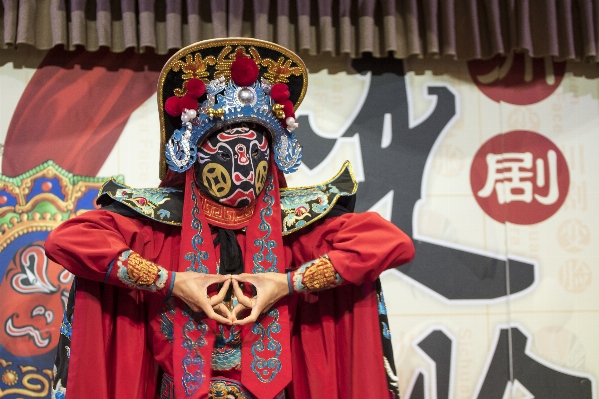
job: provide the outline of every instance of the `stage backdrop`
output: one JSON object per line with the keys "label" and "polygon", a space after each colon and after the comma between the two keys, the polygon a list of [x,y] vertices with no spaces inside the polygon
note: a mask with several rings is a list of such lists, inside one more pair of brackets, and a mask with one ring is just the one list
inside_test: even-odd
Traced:
{"label": "stage backdrop", "polygon": [[[382,275],[397,370],[397,381],[403,398],[418,399],[596,398],[599,372],[599,279],[596,275],[599,256],[599,180],[593,176],[599,168],[599,69],[594,65],[570,64],[518,54],[484,61],[362,59],[349,62],[343,58],[307,59],[311,70],[308,93],[299,113],[299,136],[304,148],[304,164],[289,180],[290,185],[311,184],[329,179],[348,158],[359,181],[358,211],[375,210],[413,237],[417,254],[412,263]],[[0,398],[47,397],[52,354],[60,329],[61,311],[71,276],[50,264],[40,250],[48,229],[68,217],[93,207],[90,201],[76,205],[80,196],[88,200],[101,176],[122,175],[129,186],[153,187],[158,184],[159,132],[155,88],[161,57],[128,54],[109,59],[96,53],[34,52],[0,52],[0,142],[4,143],[0,197],[0,370]],[[72,188],[81,180],[87,184],[77,197]],[[25,221],[32,231],[17,230]]]}

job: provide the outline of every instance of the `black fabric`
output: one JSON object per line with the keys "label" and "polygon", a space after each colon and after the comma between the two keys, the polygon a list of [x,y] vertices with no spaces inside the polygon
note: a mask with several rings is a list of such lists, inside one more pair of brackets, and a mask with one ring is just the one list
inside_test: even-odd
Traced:
{"label": "black fabric", "polygon": [[[220,260],[218,269],[218,273],[223,275],[230,274],[240,274],[244,272],[243,256],[235,232],[231,230],[215,226],[211,226],[211,232],[216,235],[213,241],[215,247],[220,244]],[[232,294],[232,286],[228,291],[224,301],[230,301]],[[223,286],[220,283],[219,289]]]}
{"label": "black fabric", "polygon": [[67,384],[67,380],[69,363],[71,340],[71,328],[73,319],[74,311],[77,277],[75,277],[69,293],[67,304],[63,318],[55,359],[55,371],[53,381],[53,388],[56,390],[61,388],[66,388]]}
{"label": "black fabric", "polygon": [[124,205],[117,201],[113,201],[110,205],[102,206],[101,210],[106,210],[112,212],[128,217],[133,218],[139,218],[143,216],[129,207]]}
{"label": "black fabric", "polygon": [[380,279],[377,278],[376,282],[375,282],[379,304],[379,325],[381,329],[381,339],[383,350],[383,355],[389,363],[385,365],[387,384],[390,394],[393,399],[400,399],[400,395],[398,386],[397,375],[394,359],[392,344],[389,328],[389,323],[384,300]]}
{"label": "black fabric", "polygon": [[347,213],[353,213],[355,208],[356,200],[356,194],[348,196],[340,196],[334,206],[326,215],[327,218],[330,217],[340,216]]}

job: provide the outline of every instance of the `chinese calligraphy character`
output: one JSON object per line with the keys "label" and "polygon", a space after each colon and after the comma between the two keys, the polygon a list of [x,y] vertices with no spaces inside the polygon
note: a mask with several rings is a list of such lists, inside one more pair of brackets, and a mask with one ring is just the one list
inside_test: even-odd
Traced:
{"label": "chinese calligraphy character", "polygon": [[[541,158],[534,160],[536,176],[533,170],[533,157],[532,152],[495,154],[491,153],[487,154],[486,161],[488,169],[486,182],[483,188],[477,192],[478,197],[488,198],[495,190],[498,204],[509,203],[513,201],[522,201],[530,204],[534,199],[544,205],[552,205],[559,199],[559,191],[557,175],[557,156],[555,150],[548,150],[547,155],[547,161],[549,173],[549,181],[547,182],[545,176],[545,160]],[[549,187],[547,195],[543,196],[534,193],[533,181],[523,179],[531,178],[536,177],[536,187],[543,188],[547,183]]]}

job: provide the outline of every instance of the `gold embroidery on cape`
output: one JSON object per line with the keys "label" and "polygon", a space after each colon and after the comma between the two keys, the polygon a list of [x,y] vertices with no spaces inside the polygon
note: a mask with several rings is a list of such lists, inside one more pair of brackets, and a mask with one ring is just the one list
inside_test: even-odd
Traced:
{"label": "gold embroidery on cape", "polygon": [[336,281],[336,272],[332,264],[329,259],[323,257],[318,259],[313,264],[306,268],[303,274],[302,284],[310,291],[320,290],[333,285]]}
{"label": "gold embroidery on cape", "polygon": [[145,259],[136,253],[132,251],[127,261],[127,274],[131,281],[138,285],[149,286],[153,285],[159,273],[159,267],[152,262]]}
{"label": "gold embroidery on cape", "polygon": [[[176,72],[182,70],[183,72],[182,77],[185,82],[192,78],[197,78],[203,80],[205,84],[209,82],[209,73],[207,70],[208,66],[217,64],[214,56],[209,56],[204,59],[203,60],[201,54],[197,53],[193,57],[190,53],[186,56],[185,61],[178,60],[173,64],[171,69]],[[173,91],[176,96],[181,97],[186,94],[185,84],[184,82],[183,88],[177,88]]]}

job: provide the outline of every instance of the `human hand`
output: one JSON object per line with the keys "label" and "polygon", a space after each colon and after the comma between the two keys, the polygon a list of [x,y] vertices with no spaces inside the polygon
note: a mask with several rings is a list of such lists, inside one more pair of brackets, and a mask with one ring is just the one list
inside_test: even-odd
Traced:
{"label": "human hand", "polygon": [[[226,325],[231,325],[234,319],[232,314],[223,302],[228,289],[231,283],[231,275],[207,274],[188,271],[189,272],[176,272],[172,294],[182,300],[195,312],[203,311],[209,318]],[[209,286],[218,283],[224,283],[222,287],[216,295],[209,297],[206,290]]]}
{"label": "human hand", "polygon": [[[232,311],[233,321],[233,325],[243,325],[255,322],[261,314],[266,312],[281,298],[289,294],[289,290],[287,280],[287,275],[273,272],[266,272],[268,273],[250,274],[244,273],[232,276],[233,290],[238,303]],[[238,282],[247,282],[253,285],[256,289],[256,295],[252,298],[245,296]],[[251,309],[250,315],[242,319],[237,319],[237,315],[247,309]]]}

